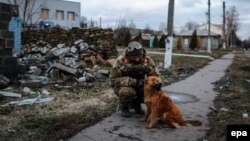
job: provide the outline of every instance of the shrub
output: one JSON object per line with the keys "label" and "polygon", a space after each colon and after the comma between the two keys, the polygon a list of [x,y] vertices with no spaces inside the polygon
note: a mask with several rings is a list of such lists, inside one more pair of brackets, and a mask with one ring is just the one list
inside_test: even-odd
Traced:
{"label": "shrub", "polygon": [[165,48],[165,43],[166,35],[162,35],[159,42],[159,47],[161,48]]}
{"label": "shrub", "polygon": [[196,48],[197,48],[197,33],[195,29],[194,32],[193,32],[189,46],[190,49],[193,50]]}
{"label": "shrub", "polygon": [[202,41],[200,37],[198,35],[197,38],[197,49],[200,50],[202,46]]}
{"label": "shrub", "polygon": [[183,48],[183,38],[180,36],[177,38],[176,45],[177,50],[182,50]]}
{"label": "shrub", "polygon": [[157,36],[157,35],[154,36],[153,45],[155,47],[159,47],[159,42]]}

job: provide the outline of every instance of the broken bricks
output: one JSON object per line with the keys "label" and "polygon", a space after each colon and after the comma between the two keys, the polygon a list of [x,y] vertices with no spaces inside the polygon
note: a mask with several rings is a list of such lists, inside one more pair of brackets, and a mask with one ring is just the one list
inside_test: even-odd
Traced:
{"label": "broken bricks", "polygon": [[[114,42],[114,35],[112,29],[101,29],[97,28],[91,29],[74,29],[67,31],[57,27],[52,29],[39,30],[25,33],[27,37],[22,48],[22,50],[14,57],[18,58],[18,62],[26,66],[26,74],[21,76],[19,82],[21,86],[32,87],[42,87],[44,84],[60,82],[64,81],[73,80],[79,83],[86,82],[91,82],[95,81],[97,77],[103,79],[108,78],[108,72],[99,72],[93,69],[93,66],[111,64],[105,60],[109,58],[114,56],[117,52]],[[10,82],[6,77],[0,75],[0,87],[2,88],[8,86]],[[26,76],[33,76],[31,78]],[[92,67],[92,70],[88,68]]]}
{"label": "broken bricks", "polygon": [[10,80],[6,77],[4,75],[0,75],[0,88],[4,88],[8,86],[10,82]]}
{"label": "broken bricks", "polygon": [[71,68],[64,65],[58,63],[54,63],[53,67],[54,67],[60,70],[67,72],[76,76],[79,72],[78,73],[77,69]]}

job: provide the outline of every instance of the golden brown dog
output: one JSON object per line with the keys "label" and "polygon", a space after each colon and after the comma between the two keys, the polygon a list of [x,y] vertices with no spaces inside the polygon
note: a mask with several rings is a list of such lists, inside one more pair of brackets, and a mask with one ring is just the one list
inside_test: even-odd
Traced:
{"label": "golden brown dog", "polygon": [[149,122],[146,128],[153,128],[156,124],[158,120],[159,119],[163,121],[164,123],[164,127],[171,127],[178,128],[182,125],[186,125],[193,126],[183,119],[180,111],[170,98],[165,95],[161,89],[161,81],[159,77],[155,76],[150,76],[145,79],[144,84],[144,102],[147,106],[147,110],[144,116],[140,121],[145,121],[149,118]]}

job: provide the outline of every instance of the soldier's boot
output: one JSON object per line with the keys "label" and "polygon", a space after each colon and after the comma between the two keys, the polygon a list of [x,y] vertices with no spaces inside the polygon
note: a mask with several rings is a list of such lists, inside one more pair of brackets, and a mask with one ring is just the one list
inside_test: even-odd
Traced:
{"label": "soldier's boot", "polygon": [[131,105],[134,109],[136,113],[136,114],[143,115],[145,114],[145,111],[142,109],[141,104],[140,102],[134,101],[133,101]]}
{"label": "soldier's boot", "polygon": [[131,117],[131,113],[129,111],[129,106],[127,105],[120,105],[121,107],[121,116],[124,117]]}

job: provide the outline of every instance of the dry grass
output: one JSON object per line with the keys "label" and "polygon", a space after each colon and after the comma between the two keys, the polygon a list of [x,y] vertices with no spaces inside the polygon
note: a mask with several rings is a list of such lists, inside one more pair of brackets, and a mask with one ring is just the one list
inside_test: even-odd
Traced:
{"label": "dry grass", "polygon": [[[230,81],[220,85],[221,89],[220,94],[215,100],[214,105],[215,103],[215,107],[219,112],[216,113],[212,112],[209,115],[209,119],[210,125],[212,128],[208,134],[206,139],[211,140],[222,141],[226,140],[226,126],[229,124],[248,124],[250,123],[250,119],[249,118],[245,118],[243,117],[243,113],[247,113],[249,116],[250,110],[250,84],[245,81],[245,79],[250,79],[250,58],[241,53],[238,53],[235,58],[233,63],[229,69],[228,72],[225,77],[229,78]],[[228,112],[222,112],[218,109],[222,109],[220,108],[224,108],[228,109]],[[225,86],[229,83],[229,87]]]}
{"label": "dry grass", "polygon": [[13,107],[5,117],[7,118],[0,118],[0,123],[1,127],[0,134],[1,137],[0,140],[58,140],[62,138],[66,138],[71,136],[78,132],[82,129],[95,123],[105,117],[109,115],[115,111],[117,106],[117,97],[113,95],[111,91],[107,91],[105,87],[99,89],[97,93],[97,89],[91,88],[93,89],[76,88],[72,90],[60,91],[51,88],[49,91],[53,94],[49,95],[57,98],[52,102],[40,104],[35,104],[27,106],[19,107]]}

